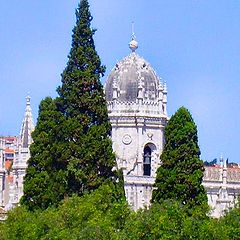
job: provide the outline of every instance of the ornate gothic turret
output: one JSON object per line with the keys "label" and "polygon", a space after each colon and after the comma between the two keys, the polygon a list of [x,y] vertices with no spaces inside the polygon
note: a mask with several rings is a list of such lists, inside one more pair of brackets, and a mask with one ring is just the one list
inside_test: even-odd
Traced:
{"label": "ornate gothic turret", "polygon": [[167,93],[166,84],[162,84],[161,80],[148,62],[137,54],[138,42],[137,43],[134,33],[132,39],[129,45],[131,52],[129,55],[115,65],[108,77],[106,82],[105,89],[106,98],[108,105],[108,112],[112,127],[112,133],[113,149],[116,155],[118,167],[123,169],[126,196],[129,203],[134,210],[149,204],[151,198],[152,186],[154,182],[157,168],[160,164],[160,157],[163,147],[163,131],[167,121],[167,113],[166,109],[167,99]]}
{"label": "ornate gothic turret", "polygon": [[12,185],[10,189],[11,199],[10,197],[11,203],[9,203],[14,205],[18,203],[20,199],[23,194],[23,179],[26,173],[27,163],[27,162],[30,157],[30,149],[29,149],[31,142],[32,144],[32,139],[31,135],[34,129],[34,125],[31,107],[30,104],[30,98],[28,95],[26,98],[26,107],[24,117],[22,124],[19,138],[18,147],[16,151],[16,157],[13,163],[13,181]]}
{"label": "ornate gothic turret", "polygon": [[30,96],[27,96],[26,99],[26,108],[24,117],[21,128],[20,135],[20,143],[23,149],[24,148],[29,148],[30,144],[32,143],[32,139],[31,134],[32,133],[34,129],[34,125],[33,121],[32,112],[30,104]]}

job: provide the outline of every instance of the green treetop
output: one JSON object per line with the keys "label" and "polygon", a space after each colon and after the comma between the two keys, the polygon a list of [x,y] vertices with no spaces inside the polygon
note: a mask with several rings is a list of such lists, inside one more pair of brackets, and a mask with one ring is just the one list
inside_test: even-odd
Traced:
{"label": "green treetop", "polygon": [[162,164],[158,169],[155,184],[156,189],[153,191],[152,198],[152,202],[160,202],[166,199],[172,199],[180,201],[181,203],[190,207],[207,203],[207,196],[204,188],[202,184],[203,174],[204,170],[203,163],[200,159],[200,150],[198,145],[197,128],[189,111],[182,106],[170,119],[165,129],[165,145],[161,157]]}

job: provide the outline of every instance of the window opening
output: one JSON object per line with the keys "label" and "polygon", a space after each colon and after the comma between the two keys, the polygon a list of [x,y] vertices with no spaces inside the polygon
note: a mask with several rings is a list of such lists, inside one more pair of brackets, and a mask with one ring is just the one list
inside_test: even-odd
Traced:
{"label": "window opening", "polygon": [[152,175],[151,174],[151,154],[152,152],[150,147],[148,146],[147,145],[144,149],[144,153],[143,166],[143,175],[148,176]]}

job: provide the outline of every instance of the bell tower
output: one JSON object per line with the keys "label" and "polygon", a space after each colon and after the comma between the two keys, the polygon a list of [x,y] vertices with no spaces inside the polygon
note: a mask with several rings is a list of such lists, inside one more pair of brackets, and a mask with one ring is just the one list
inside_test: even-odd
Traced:
{"label": "bell tower", "polygon": [[156,175],[156,171],[160,163],[160,155],[162,151],[164,142],[164,128],[167,122],[167,113],[166,109],[167,99],[167,89],[148,62],[137,54],[138,43],[133,32],[133,37],[129,44],[131,51],[129,55],[115,65],[108,77],[105,86],[105,91],[108,108],[108,113],[112,127],[112,133],[113,149],[116,155],[117,164],[119,168],[123,169],[124,179],[124,184],[126,197],[130,205],[135,210],[149,204],[151,199],[152,189]]}

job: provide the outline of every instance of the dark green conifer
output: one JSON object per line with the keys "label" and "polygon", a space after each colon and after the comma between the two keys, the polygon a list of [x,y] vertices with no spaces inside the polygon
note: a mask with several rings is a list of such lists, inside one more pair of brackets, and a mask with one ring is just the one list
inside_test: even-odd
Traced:
{"label": "dark green conifer", "polygon": [[65,118],[57,109],[55,102],[52,98],[48,97],[41,101],[39,108],[39,112],[37,124],[32,136],[34,142],[32,143],[30,148],[31,156],[28,162],[28,166],[25,178],[24,179],[24,194],[21,199],[21,203],[27,206],[31,210],[39,208],[44,209],[51,205],[54,205],[60,201],[65,195],[67,188],[65,180],[66,178],[66,172],[63,171],[64,167],[60,161],[59,154],[57,150],[60,145],[56,136],[59,132],[58,125],[60,127]]}
{"label": "dark green conifer", "polygon": [[58,89],[59,97],[57,100],[59,110],[63,113],[66,118],[67,131],[64,137],[69,147],[68,166],[68,186],[69,192],[82,194],[86,191],[98,188],[105,180],[113,180],[115,173],[111,170],[116,164],[112,149],[110,137],[111,126],[108,118],[106,101],[104,96],[103,87],[100,81],[100,77],[104,75],[105,67],[101,65],[100,59],[95,49],[93,37],[95,30],[91,29],[90,25],[92,18],[89,9],[89,5],[87,0],[82,0],[76,12],[77,21],[73,30],[72,45],[67,65],[62,75],[62,85]]}
{"label": "dark green conifer", "polygon": [[[95,49],[93,37],[95,31],[90,26],[92,19],[89,9],[89,5],[87,0],[81,0],[76,12],[76,25],[73,30],[72,40],[72,44],[66,67],[62,75],[62,85],[57,90],[59,97],[54,100],[53,106],[56,110],[50,118],[54,119],[52,124],[48,125],[49,119],[41,119],[43,113],[39,111],[39,120],[33,136],[34,144],[31,150],[31,158],[29,162],[29,168],[25,179],[24,194],[22,202],[29,206],[32,199],[37,199],[34,203],[37,207],[44,208],[51,204],[57,205],[60,200],[67,196],[74,194],[81,195],[97,188],[104,183],[109,182],[115,183],[118,179],[117,174],[113,169],[116,165],[115,157],[112,151],[112,143],[110,138],[111,126],[108,118],[107,107],[102,85],[100,79],[104,74],[105,70]],[[38,199],[36,188],[43,183],[34,178],[39,178],[34,174],[39,171],[37,166],[39,161],[44,162],[44,166],[43,171],[46,171],[46,175],[43,181],[50,181],[49,187],[45,185],[45,189]],[[46,132],[47,138],[47,145],[43,147],[39,137],[43,134],[41,131]],[[56,192],[52,195],[49,191],[52,186],[59,186],[59,192],[57,188],[51,189]],[[40,129],[43,124],[49,131],[45,129]],[[35,185],[33,181],[38,181]],[[39,138],[39,142],[35,140]],[[35,188],[31,190],[31,186]],[[43,153],[47,151],[45,155]]]}
{"label": "dark green conifer", "polygon": [[200,159],[200,150],[198,144],[197,128],[189,111],[182,106],[170,119],[165,129],[165,145],[161,157],[162,164],[158,169],[155,184],[156,189],[153,191],[152,202],[160,202],[166,199],[172,199],[180,201],[181,203],[190,207],[207,203],[207,196],[204,188],[202,184],[203,174],[204,170],[203,163]]}

